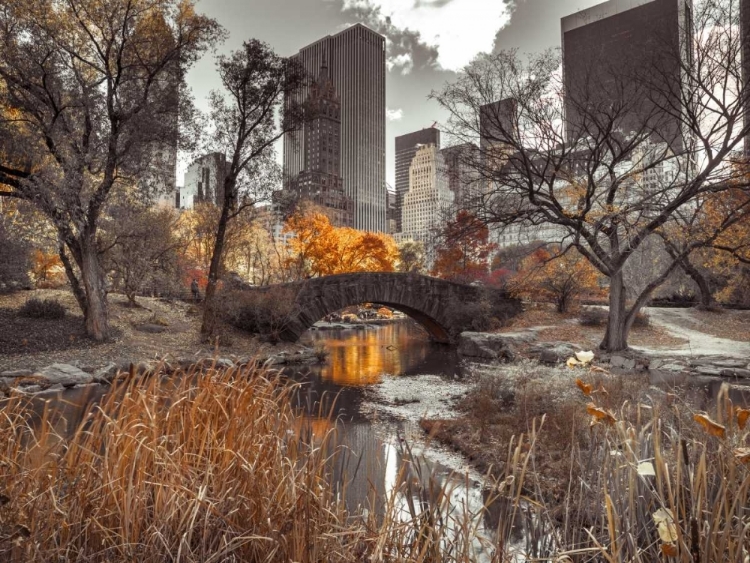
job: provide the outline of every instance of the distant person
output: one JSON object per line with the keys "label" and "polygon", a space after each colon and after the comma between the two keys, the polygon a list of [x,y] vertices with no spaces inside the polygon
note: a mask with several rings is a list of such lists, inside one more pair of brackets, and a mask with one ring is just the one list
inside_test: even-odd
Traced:
{"label": "distant person", "polygon": [[191,283],[191,290],[194,302],[198,302],[200,297],[199,286],[197,279],[193,278],[192,282]]}

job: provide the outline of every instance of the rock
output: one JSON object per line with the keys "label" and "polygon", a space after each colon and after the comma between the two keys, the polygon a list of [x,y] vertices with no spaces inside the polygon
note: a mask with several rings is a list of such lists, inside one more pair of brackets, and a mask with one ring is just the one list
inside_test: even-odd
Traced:
{"label": "rock", "polygon": [[697,373],[704,375],[711,375],[718,376],[723,375],[723,369],[719,367],[711,365],[701,365],[694,368]]}
{"label": "rock", "polygon": [[226,358],[220,358],[216,360],[215,364],[216,368],[221,369],[228,369],[234,367],[234,363],[233,361]]}
{"label": "rock", "polygon": [[114,363],[110,363],[96,371],[93,375],[93,381],[99,383],[111,383],[116,376],[119,370],[118,365]]}
{"label": "rock", "polygon": [[738,368],[725,368],[721,370],[721,375],[727,377],[733,377],[750,378],[750,369]]}
{"label": "rock", "polygon": [[93,375],[87,373],[73,366],[66,364],[52,364],[39,371],[36,375],[45,379],[52,385],[59,384],[66,388],[72,386],[85,384],[93,382]]}
{"label": "rock", "polygon": [[560,342],[543,345],[538,345],[533,347],[530,351],[531,355],[536,357],[540,363],[551,365],[556,365],[565,361],[569,358],[575,356],[575,352],[579,351],[578,348],[568,343]]}
{"label": "rock", "polygon": [[155,324],[145,323],[143,324],[135,325],[134,327],[136,331],[147,333],[157,334],[158,333],[163,333],[167,331],[167,327]]}
{"label": "rock", "polygon": [[504,360],[513,361],[516,356],[516,352],[512,343],[512,339],[508,339],[504,334],[485,333],[473,332],[464,332],[460,334],[458,348],[458,354],[463,356],[488,360]]}
{"label": "rock", "polygon": [[6,371],[0,372],[0,378],[9,378],[9,379],[21,377],[27,377],[33,375],[34,372],[31,370],[27,370],[21,369],[23,370],[18,370]]}
{"label": "rock", "polygon": [[630,370],[634,369],[636,365],[636,359],[628,357],[619,355],[614,355],[610,357],[610,364],[611,368],[615,368],[619,369]]}
{"label": "rock", "polygon": [[746,368],[746,360],[743,359],[729,358],[724,359],[714,360],[710,362],[711,365],[724,368],[739,368],[743,369]]}

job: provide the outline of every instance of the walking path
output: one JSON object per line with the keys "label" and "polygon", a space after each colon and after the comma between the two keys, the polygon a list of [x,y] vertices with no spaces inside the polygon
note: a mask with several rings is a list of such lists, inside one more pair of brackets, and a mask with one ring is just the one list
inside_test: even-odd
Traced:
{"label": "walking path", "polygon": [[[669,350],[669,355],[702,356],[720,356],[750,360],[750,342],[744,342],[723,338],[716,337],[687,327],[695,322],[691,315],[693,310],[685,308],[647,308],[646,310],[652,322],[663,327],[674,335],[689,340],[686,344]],[[635,349],[656,354],[665,352],[662,350],[641,346],[631,346]]]}

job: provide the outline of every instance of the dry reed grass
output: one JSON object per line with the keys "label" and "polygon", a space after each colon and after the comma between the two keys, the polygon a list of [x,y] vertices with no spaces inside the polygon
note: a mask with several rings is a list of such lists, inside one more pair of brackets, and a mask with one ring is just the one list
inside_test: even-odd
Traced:
{"label": "dry reed grass", "polygon": [[[495,473],[483,495],[484,506],[471,508],[464,500],[471,489],[468,479],[442,481],[427,473],[406,445],[394,488],[381,501],[382,510],[349,515],[345,508],[346,488],[334,482],[337,464],[341,472],[342,450],[335,446],[335,424],[326,424],[317,436],[293,408],[295,388],[259,367],[242,368],[121,381],[70,436],[59,436],[48,410],[36,421],[22,398],[14,397],[0,408],[0,561],[188,561],[383,561],[467,563],[471,561],[644,562],[658,561],[747,563],[750,554],[750,452],[746,452],[749,428],[723,391],[713,416],[702,414],[701,427],[681,403],[656,407],[626,402],[615,409],[608,395],[594,381],[599,374],[582,375],[581,386],[591,404],[582,407],[595,423],[590,429],[571,430],[570,483],[562,511],[544,504],[536,458],[545,415],[529,420],[529,432],[510,438],[502,471]],[[585,440],[576,439],[575,432],[588,432]]]}

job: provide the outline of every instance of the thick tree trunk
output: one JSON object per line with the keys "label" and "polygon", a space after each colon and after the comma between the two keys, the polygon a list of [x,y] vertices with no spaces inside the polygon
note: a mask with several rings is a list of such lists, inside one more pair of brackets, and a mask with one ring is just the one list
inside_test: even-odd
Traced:
{"label": "thick tree trunk", "polygon": [[85,312],[85,324],[87,335],[97,341],[103,341],[109,337],[108,312],[104,278],[99,261],[99,256],[94,234],[83,236],[81,243],[81,260],[79,264],[83,286],[85,291],[87,304]]}
{"label": "thick tree trunk", "polygon": [[627,322],[626,299],[626,295],[622,270],[610,277],[609,306],[609,311],[607,328],[603,340],[600,345],[600,349],[610,352],[620,351],[627,349],[627,338],[629,331],[629,327]]}

